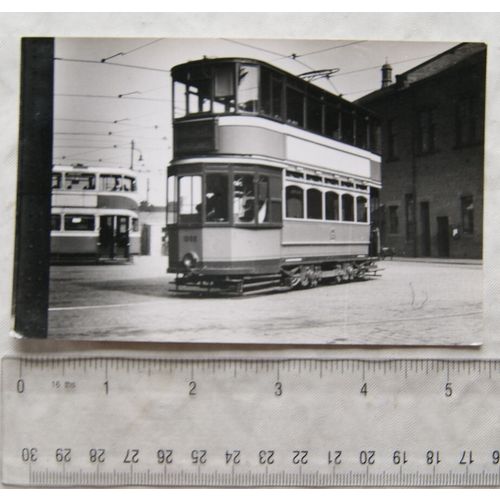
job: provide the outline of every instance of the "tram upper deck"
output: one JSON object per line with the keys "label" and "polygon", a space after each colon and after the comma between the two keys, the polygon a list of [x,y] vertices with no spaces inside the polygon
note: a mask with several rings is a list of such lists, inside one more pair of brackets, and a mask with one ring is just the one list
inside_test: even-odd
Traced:
{"label": "tram upper deck", "polygon": [[310,167],[367,181],[380,188],[380,131],[377,118],[369,111],[345,100],[295,76],[284,72],[266,63],[250,59],[204,59],[183,64],[173,68],[174,165],[194,158],[220,156],[258,159],[286,163],[288,168]]}

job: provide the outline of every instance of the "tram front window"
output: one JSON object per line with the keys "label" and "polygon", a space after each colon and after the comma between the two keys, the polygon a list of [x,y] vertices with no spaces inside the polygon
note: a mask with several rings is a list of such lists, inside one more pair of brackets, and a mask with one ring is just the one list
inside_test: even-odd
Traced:
{"label": "tram front window", "polygon": [[213,113],[229,113],[235,111],[235,101],[234,78],[234,65],[222,65],[214,68],[214,90]]}
{"label": "tram front window", "polygon": [[211,112],[212,83],[211,70],[209,67],[203,67],[195,69],[186,75],[187,79],[186,83],[187,101],[187,114],[207,113]]}
{"label": "tram front window", "polygon": [[179,223],[197,223],[201,222],[202,188],[201,176],[184,176],[179,178],[178,191],[179,217]]}
{"label": "tram front window", "polygon": [[228,222],[228,176],[225,174],[213,174],[207,174],[206,177],[205,203],[206,217],[207,222]]}
{"label": "tram front window", "polygon": [[255,220],[255,195],[254,176],[246,174],[235,174],[233,184],[234,197],[233,202],[234,221],[237,223],[253,223]]}
{"label": "tram front window", "polygon": [[100,174],[100,191],[121,191],[123,187],[122,180],[122,175]]}
{"label": "tram front window", "polygon": [[130,192],[136,191],[136,179],[132,177],[127,176],[123,176],[123,190],[126,191],[132,191]]}

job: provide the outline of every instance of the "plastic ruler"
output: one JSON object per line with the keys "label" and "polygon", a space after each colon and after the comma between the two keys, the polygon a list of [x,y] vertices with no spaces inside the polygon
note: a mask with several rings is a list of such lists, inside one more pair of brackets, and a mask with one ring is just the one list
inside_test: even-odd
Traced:
{"label": "plastic ruler", "polygon": [[42,359],[5,358],[2,364],[2,479],[5,484],[39,486],[199,486],[222,487],[299,486],[320,487],[347,486],[500,486],[500,360],[312,360],[187,360],[110,358]]}

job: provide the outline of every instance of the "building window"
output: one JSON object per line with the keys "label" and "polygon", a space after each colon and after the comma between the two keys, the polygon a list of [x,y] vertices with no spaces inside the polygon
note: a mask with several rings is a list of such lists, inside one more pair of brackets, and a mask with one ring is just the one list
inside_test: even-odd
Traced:
{"label": "building window", "polygon": [[412,193],[405,194],[405,206],[406,228],[406,239],[409,240],[414,239],[415,220],[414,213],[414,198]]}
{"label": "building window", "polygon": [[334,192],[330,191],[325,193],[325,216],[326,220],[339,220],[339,195]]}
{"label": "building window", "polygon": [[399,218],[398,211],[399,207],[397,206],[389,206],[389,233],[394,234],[400,233],[399,232]]}
{"label": "building window", "polygon": [[477,98],[469,96],[461,99],[457,102],[456,109],[456,143],[457,147],[471,145],[479,143],[481,140],[481,119],[479,111],[479,101]]}
{"label": "building window", "polygon": [[353,196],[348,194],[344,194],[343,196],[342,194],[342,220],[345,221],[354,221],[354,200]]}
{"label": "building window", "polygon": [[287,186],[286,191],[286,216],[290,218],[303,218],[304,214],[303,189],[297,186]]}
{"label": "building window", "polygon": [[387,159],[392,160],[397,159],[398,155],[397,148],[397,135],[395,123],[395,119],[387,120]]}
{"label": "building window", "polygon": [[307,219],[314,219],[321,220],[323,217],[322,198],[322,194],[320,190],[314,189],[308,189],[307,192]]}
{"label": "building window", "polygon": [[436,144],[435,131],[435,110],[431,109],[422,110],[418,113],[417,134],[417,149],[420,154],[429,153],[435,151]]}
{"label": "building window", "polygon": [[474,209],[473,196],[463,196],[461,199],[461,206],[462,222],[463,232],[467,234],[472,234],[474,230]]}

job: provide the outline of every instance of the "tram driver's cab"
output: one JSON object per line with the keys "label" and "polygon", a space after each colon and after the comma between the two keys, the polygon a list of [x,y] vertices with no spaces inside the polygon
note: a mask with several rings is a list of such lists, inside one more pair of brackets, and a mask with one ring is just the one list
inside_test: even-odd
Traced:
{"label": "tram driver's cab", "polygon": [[[202,256],[206,262],[216,259],[215,249],[218,242],[230,238],[224,257],[228,261],[236,259],[243,249],[239,247],[249,244],[247,230],[279,230],[282,225],[282,183],[281,170],[270,167],[240,164],[230,165],[205,165],[174,166],[170,168],[168,182],[169,208],[169,252],[170,258],[169,269],[173,272],[186,272],[183,257],[188,254]],[[202,261],[196,262],[201,267]]]}

